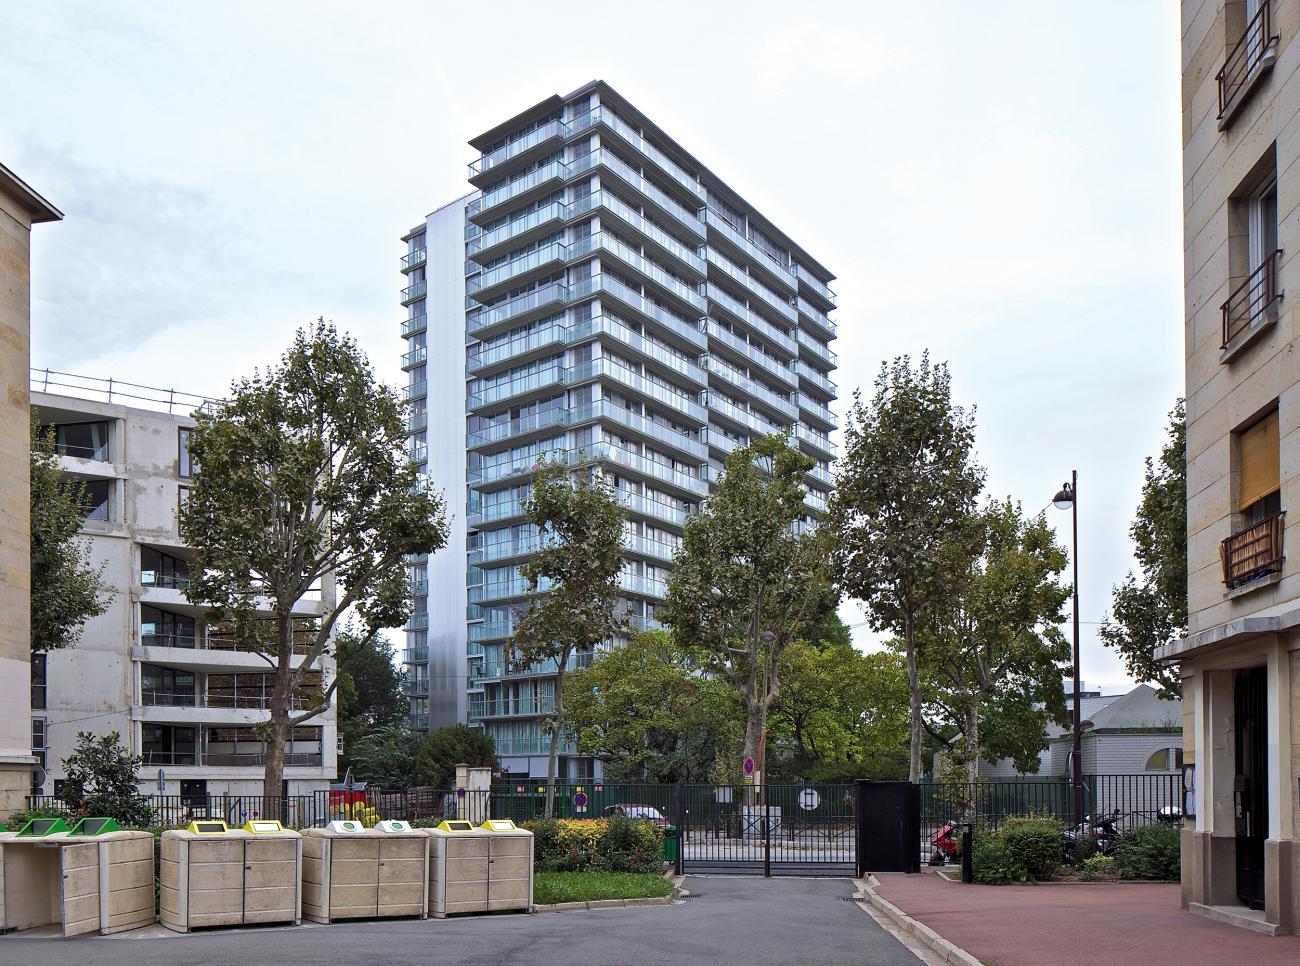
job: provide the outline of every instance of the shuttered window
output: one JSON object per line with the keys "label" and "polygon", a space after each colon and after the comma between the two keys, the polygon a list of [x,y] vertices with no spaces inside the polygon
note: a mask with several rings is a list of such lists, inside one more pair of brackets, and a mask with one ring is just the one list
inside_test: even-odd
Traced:
{"label": "shuttered window", "polygon": [[1244,511],[1261,499],[1279,490],[1279,427],[1278,414],[1276,410],[1239,435],[1240,491],[1238,509]]}

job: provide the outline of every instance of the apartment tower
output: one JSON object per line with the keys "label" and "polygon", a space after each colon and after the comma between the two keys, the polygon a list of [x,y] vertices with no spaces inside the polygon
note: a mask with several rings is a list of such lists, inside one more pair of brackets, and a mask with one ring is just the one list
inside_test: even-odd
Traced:
{"label": "apartment tower", "polygon": [[1299,342],[1290,281],[1300,282],[1300,220],[1296,219],[1300,190],[1300,75],[1300,4],[1264,1],[1185,0],[1182,6],[1183,136],[1189,613],[1189,635],[1161,655],[1179,665],[1183,688],[1184,741],[1183,760],[1187,804],[1182,843],[1183,903],[1195,911],[1265,932],[1290,932],[1300,920],[1300,790],[1300,556],[1288,556],[1290,499],[1300,497],[1300,373],[1295,364]]}
{"label": "apartment tower", "polygon": [[[622,606],[634,628],[653,628],[684,523],[708,493],[728,453],[762,434],[783,433],[818,462],[807,477],[806,522],[822,514],[830,491],[836,400],[832,274],[604,81],[595,81],[564,96],[552,96],[470,140],[480,156],[469,167],[472,193],[438,210],[406,235],[404,306],[412,452],[435,486],[445,487],[457,519],[453,539],[467,556],[449,553],[411,564],[415,603],[406,656],[413,725],[433,727],[460,720],[487,729],[510,776],[544,776],[549,742],[540,717],[552,711],[554,665],[511,670],[502,650],[527,589],[517,568],[537,549],[537,532],[522,517],[534,473],[547,458],[594,459],[608,472],[627,511]],[[568,745],[561,775],[569,779],[600,777],[600,763],[578,757]],[[592,653],[577,653],[572,666],[589,664]]]}

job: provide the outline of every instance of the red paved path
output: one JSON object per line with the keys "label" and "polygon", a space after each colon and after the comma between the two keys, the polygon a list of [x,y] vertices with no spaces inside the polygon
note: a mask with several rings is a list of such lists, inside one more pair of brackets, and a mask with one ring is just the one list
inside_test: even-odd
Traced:
{"label": "red paved path", "polygon": [[917,875],[879,875],[878,894],[990,966],[1043,966],[1047,964],[1087,966],[1300,966],[1300,937],[1268,937],[1190,915],[1179,907],[1179,887],[1175,884],[1054,884],[1015,886],[964,886],[931,874]]}

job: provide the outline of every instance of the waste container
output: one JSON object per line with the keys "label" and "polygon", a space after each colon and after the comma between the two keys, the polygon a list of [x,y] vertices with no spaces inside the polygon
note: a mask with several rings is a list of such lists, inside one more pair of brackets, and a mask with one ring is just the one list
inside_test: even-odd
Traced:
{"label": "waste container", "polygon": [[303,914],[305,919],[324,923],[344,919],[412,917],[424,918],[427,910],[429,835],[400,821],[385,821],[370,830],[350,822],[331,822],[327,828],[303,830]]}
{"label": "waste container", "polygon": [[154,921],[153,882],[153,837],[149,832],[122,830],[112,818],[84,818],[69,828],[63,819],[32,819],[16,833],[0,833],[0,932],[58,925],[64,938],[94,932],[106,935],[148,925]]}
{"label": "waste container", "polygon": [[252,820],[241,829],[230,829],[222,820],[197,820],[184,830],[169,830],[162,833],[160,871],[160,919],[165,927],[183,932],[202,927],[270,923],[300,923],[302,902],[301,887],[302,838],[297,832],[282,828],[278,821]]}
{"label": "waste container", "polygon": [[512,910],[528,911],[532,906],[533,837],[531,832],[517,828],[511,820],[491,819],[478,826],[463,820],[447,820],[427,832],[431,839],[429,869],[429,914],[437,918],[460,913]]}
{"label": "waste container", "polygon": [[663,858],[668,862],[675,863],[677,859],[679,847],[679,838],[678,827],[673,824],[669,824],[663,827],[664,840],[663,843]]}

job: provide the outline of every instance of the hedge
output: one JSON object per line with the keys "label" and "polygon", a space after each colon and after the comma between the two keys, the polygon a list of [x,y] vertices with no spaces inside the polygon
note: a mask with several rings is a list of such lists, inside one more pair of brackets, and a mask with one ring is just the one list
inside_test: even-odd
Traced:
{"label": "hedge", "polygon": [[654,822],[614,816],[608,819],[544,819],[525,822],[523,827],[534,833],[534,856],[537,870],[544,872],[577,872],[600,871],[623,872],[657,872],[662,866],[663,832]]}

